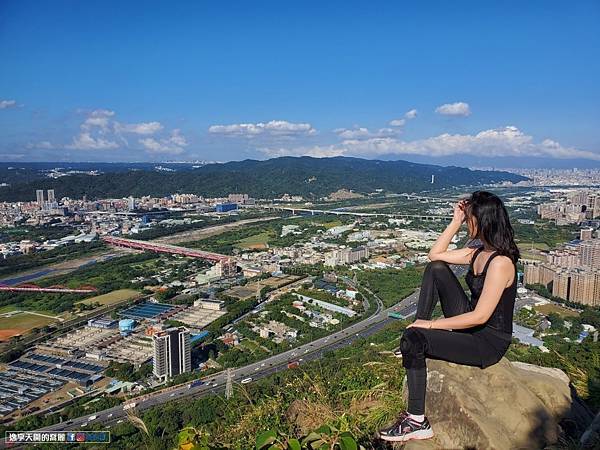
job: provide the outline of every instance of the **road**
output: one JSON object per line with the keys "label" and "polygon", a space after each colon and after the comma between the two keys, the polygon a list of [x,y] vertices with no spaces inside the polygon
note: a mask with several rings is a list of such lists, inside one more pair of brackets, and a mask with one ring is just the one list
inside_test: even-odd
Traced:
{"label": "road", "polygon": [[[369,336],[395,320],[388,318],[388,312],[397,311],[411,305],[416,305],[419,290],[392,307],[385,309],[380,299],[375,296],[377,307],[374,314],[362,321],[349,326],[345,329],[290,350],[270,357],[255,363],[233,370],[233,382],[239,382],[246,378],[250,378],[254,381],[282,370],[294,370],[287,368],[287,362],[292,361],[297,361],[301,364],[323,357],[325,353],[351,344],[354,340]],[[136,412],[143,411],[169,401],[187,398],[197,398],[218,393],[225,389],[226,381],[226,372],[220,372],[204,379],[206,384],[194,387],[188,389],[187,385],[155,392],[147,395],[143,401],[137,401]],[[126,420],[127,412],[123,410],[123,404],[102,411],[44,428],[39,431],[82,430],[99,430],[107,426]],[[97,416],[92,422],[88,419],[93,415]]]}

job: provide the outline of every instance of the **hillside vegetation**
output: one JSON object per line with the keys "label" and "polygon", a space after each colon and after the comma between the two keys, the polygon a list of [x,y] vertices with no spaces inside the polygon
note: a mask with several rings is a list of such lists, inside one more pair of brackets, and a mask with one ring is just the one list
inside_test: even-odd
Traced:
{"label": "hillside vegetation", "polygon": [[250,160],[206,165],[193,170],[170,172],[166,173],[149,170],[137,170],[120,173],[109,172],[94,176],[78,174],[54,179],[32,180],[22,183],[16,182],[8,188],[0,190],[0,201],[35,201],[35,189],[54,189],[59,197],[81,198],[85,194],[88,199],[99,198],[117,198],[132,195],[137,197],[145,195],[163,196],[178,192],[194,193],[210,197],[227,195],[233,192],[244,192],[259,198],[271,198],[280,196],[286,193],[297,194],[310,198],[325,196],[340,189],[346,189],[367,194],[379,189],[390,192],[413,192],[432,188],[431,176],[435,175],[435,188],[500,182],[505,181],[516,182],[527,179],[507,172],[489,171],[476,171],[452,166],[446,167],[413,163],[405,161],[383,161],[344,157],[326,158],[296,157],[282,157],[262,161]]}

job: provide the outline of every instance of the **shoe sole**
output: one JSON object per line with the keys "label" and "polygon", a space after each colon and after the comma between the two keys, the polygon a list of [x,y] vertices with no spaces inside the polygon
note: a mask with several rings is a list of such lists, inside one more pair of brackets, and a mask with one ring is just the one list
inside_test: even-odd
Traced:
{"label": "shoe sole", "polygon": [[380,439],[387,441],[394,442],[402,442],[412,440],[419,440],[428,439],[433,437],[433,432],[430,428],[429,430],[420,430],[411,434],[410,436],[399,436],[379,435]]}

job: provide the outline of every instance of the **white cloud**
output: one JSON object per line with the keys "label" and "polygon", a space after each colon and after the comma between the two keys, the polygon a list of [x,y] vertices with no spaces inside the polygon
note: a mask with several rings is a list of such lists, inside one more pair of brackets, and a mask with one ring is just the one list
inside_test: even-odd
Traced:
{"label": "white cloud", "polygon": [[104,150],[130,146],[124,135],[133,134],[144,136],[159,135],[155,137],[149,137],[137,140],[149,153],[161,153],[178,154],[183,152],[188,143],[179,129],[172,130],[168,136],[162,133],[164,126],[158,121],[134,123],[122,123],[115,120],[115,112],[104,109],[99,109],[87,113],[87,116],[80,126],[80,131],[65,148],[71,149],[90,150]]}
{"label": "white cloud", "polygon": [[208,132],[214,134],[220,134],[230,136],[235,136],[251,138],[257,136],[303,136],[316,134],[316,130],[308,123],[293,123],[281,120],[273,120],[266,123],[247,123],[224,125],[214,125],[209,127]]}
{"label": "white cloud", "polygon": [[27,144],[26,147],[29,149],[52,149],[57,147],[50,142],[51,141],[39,141],[41,142]]}
{"label": "white cloud", "polygon": [[411,120],[417,117],[417,110],[415,109],[411,109],[404,114],[403,118],[398,119],[394,119],[389,122],[389,125],[393,127],[403,127],[409,119],[410,120]]}
{"label": "white cloud", "polygon": [[13,108],[17,106],[17,104],[15,100],[1,100],[0,103],[0,109],[6,109]]}
{"label": "white cloud", "polygon": [[154,122],[127,124],[116,123],[115,126],[118,132],[138,134],[141,135],[151,135],[156,133],[160,131],[165,127],[159,122],[154,121]]}
{"label": "white cloud", "polygon": [[467,103],[463,102],[456,102],[454,103],[444,104],[436,108],[435,112],[442,115],[453,116],[461,116],[465,117],[470,115],[471,113],[470,107]]}
{"label": "white cloud", "polygon": [[180,154],[183,152],[188,143],[184,136],[181,133],[179,129],[174,129],[172,132],[170,137],[161,139],[149,138],[139,139],[139,143],[147,150],[151,153]]}
{"label": "white cloud", "polygon": [[355,126],[354,128],[348,129],[344,128],[340,128],[333,130],[340,138],[345,139],[362,139],[380,137],[387,137],[399,135],[399,131],[394,129],[388,128],[381,128],[375,132],[371,132],[368,128]]}
{"label": "white cloud", "polygon": [[424,155],[437,157],[461,154],[490,157],[539,157],[563,159],[568,158],[577,158],[595,160],[600,160],[600,153],[564,147],[557,142],[548,139],[535,143],[533,137],[524,133],[514,126],[507,126],[502,128],[485,130],[473,135],[450,134],[446,133],[438,136],[412,141],[403,141],[390,137],[380,137],[365,139],[348,139],[339,144],[324,146],[302,147],[286,149],[282,148],[268,149],[261,149],[264,153],[271,156],[294,155],[306,155],[322,157],[346,155],[373,157],[392,154],[403,155]]}
{"label": "white cloud", "polygon": [[418,113],[416,109],[412,109],[405,113],[404,118],[410,120],[416,118]]}
{"label": "white cloud", "polygon": [[405,119],[395,119],[391,121],[390,120],[389,125],[392,126],[397,127],[401,127],[405,125],[406,121]]}
{"label": "white cloud", "polygon": [[93,137],[90,133],[86,131],[82,131],[81,133],[73,138],[72,143],[65,147],[69,149],[90,150],[98,150],[115,149],[120,146],[115,142],[101,137]]}
{"label": "white cloud", "polygon": [[82,130],[91,130],[97,128],[104,132],[108,131],[111,124],[110,118],[114,116],[114,111],[99,109],[100,110],[95,110],[88,114],[88,116],[84,122],[80,126]]}

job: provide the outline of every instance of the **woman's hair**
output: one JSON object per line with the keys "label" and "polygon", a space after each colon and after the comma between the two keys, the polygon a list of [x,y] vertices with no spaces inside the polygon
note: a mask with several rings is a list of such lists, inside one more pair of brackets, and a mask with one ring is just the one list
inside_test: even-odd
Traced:
{"label": "woman's hair", "polygon": [[[496,195],[486,191],[475,191],[466,199],[465,216],[467,222],[469,226],[470,233],[474,233],[471,238],[481,240],[496,250],[498,254],[509,257],[515,263],[519,260],[520,254],[519,250],[514,241],[514,232],[509,219],[508,213],[501,199]],[[476,224],[472,221],[474,217]]]}

